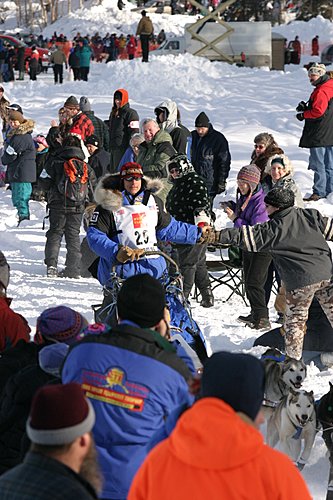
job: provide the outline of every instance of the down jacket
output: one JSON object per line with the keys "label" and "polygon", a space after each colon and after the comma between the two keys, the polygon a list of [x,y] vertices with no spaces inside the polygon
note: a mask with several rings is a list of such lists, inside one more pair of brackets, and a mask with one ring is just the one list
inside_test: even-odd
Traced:
{"label": "down jacket", "polygon": [[206,498],[210,500],[254,500],[289,500],[293,498],[300,500],[310,500],[311,498],[301,474],[287,456],[271,448],[265,444],[262,436],[249,418],[242,414],[238,414],[228,405],[218,398],[204,398],[195,403],[193,407],[183,413],[170,437],[154,448],[141,467],[134,479],[127,500],[177,500]]}
{"label": "down jacket", "polygon": [[127,497],[128,490],[134,475],[147,454],[146,446],[152,436],[162,425],[169,413],[182,404],[192,404],[193,398],[188,391],[188,381],[191,375],[189,368],[177,355],[172,345],[155,332],[148,329],[143,329],[130,322],[123,322],[107,334],[93,335],[87,337],[72,347],[64,363],[62,371],[62,383],[75,382],[80,383],[94,407],[96,415],[96,423],[93,431],[100,462],[105,480],[102,498],[123,499]]}
{"label": "down jacket", "polygon": [[328,75],[324,75],[316,81],[316,85],[310,97],[307,110],[303,114],[305,121],[303,132],[300,141],[299,146],[305,148],[324,147],[333,146],[333,130],[332,126],[333,112],[333,80],[328,77]]}
{"label": "down jacket", "polygon": [[125,279],[136,274],[149,274],[158,279],[166,272],[166,264],[163,257],[153,258],[145,257],[137,261],[121,264],[116,257],[120,247],[114,215],[122,206],[138,205],[138,212],[147,190],[148,200],[153,197],[157,207],[158,221],[155,229],[157,238],[162,241],[169,241],[184,244],[196,244],[201,235],[201,229],[193,225],[177,221],[166,212],[160,198],[151,192],[161,186],[158,180],[143,182],[143,190],[133,198],[125,191],[113,191],[104,189],[102,184],[103,178],[98,184],[95,191],[95,199],[98,204],[92,216],[87,233],[88,242],[92,251],[100,257],[98,268],[98,279],[102,285],[107,284],[113,266],[116,266],[116,271],[119,276]]}
{"label": "down jacket", "polygon": [[198,134],[196,130],[192,132],[192,142],[191,157],[192,163],[197,174],[204,178],[206,183],[209,195],[213,197],[217,195],[219,190],[219,185],[224,185],[229,173],[231,159],[228,142],[223,134],[213,129],[212,125],[209,125],[208,134],[201,138]]}
{"label": "down jacket", "polygon": [[[35,124],[33,120],[27,119],[17,128],[12,130],[7,134],[5,151],[1,159],[2,163],[7,166],[6,179],[8,183],[14,182],[31,183],[36,181],[36,149],[31,135],[33,131]],[[14,151],[13,155],[6,151],[11,151],[11,147]]]}
{"label": "down jacket", "polygon": [[124,89],[117,89],[114,94],[120,93],[122,97],[120,109],[117,109],[114,102],[109,118],[108,125],[109,123],[110,151],[115,150],[121,150],[125,151],[129,145],[130,138],[135,133],[139,132],[139,117],[137,111],[131,108],[128,101],[128,92]]}

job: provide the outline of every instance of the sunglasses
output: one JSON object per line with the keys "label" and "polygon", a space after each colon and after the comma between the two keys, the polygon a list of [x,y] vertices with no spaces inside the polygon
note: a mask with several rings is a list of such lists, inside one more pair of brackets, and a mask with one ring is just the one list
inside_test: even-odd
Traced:
{"label": "sunglasses", "polygon": [[129,177],[125,177],[124,180],[131,182],[134,180],[139,180],[142,178],[138,176],[131,176]]}
{"label": "sunglasses", "polygon": [[180,169],[175,167],[176,168],[173,168],[169,169],[170,174],[179,173],[180,171]]}
{"label": "sunglasses", "polygon": [[259,149],[260,150],[265,149],[265,146],[260,144],[255,144],[254,147],[255,149]]}

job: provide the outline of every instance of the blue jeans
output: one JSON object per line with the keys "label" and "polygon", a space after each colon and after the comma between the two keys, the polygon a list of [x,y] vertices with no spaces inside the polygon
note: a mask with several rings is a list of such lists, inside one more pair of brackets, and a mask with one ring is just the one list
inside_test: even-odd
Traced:
{"label": "blue jeans", "polygon": [[29,200],[31,195],[32,189],[31,183],[17,182],[11,182],[12,200],[13,204],[17,210],[19,217],[30,217],[29,206]]}
{"label": "blue jeans", "polygon": [[310,148],[309,169],[314,171],[314,176],[313,193],[321,197],[325,197],[333,191],[333,146],[328,146],[326,147]]}

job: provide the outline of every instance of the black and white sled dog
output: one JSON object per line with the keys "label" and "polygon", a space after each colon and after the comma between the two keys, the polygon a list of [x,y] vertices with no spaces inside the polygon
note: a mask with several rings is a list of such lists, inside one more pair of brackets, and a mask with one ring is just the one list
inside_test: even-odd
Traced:
{"label": "black and white sled dog", "polygon": [[319,401],[317,408],[317,417],[323,429],[323,438],[328,449],[331,466],[333,466],[333,385],[330,381],[329,386],[329,392],[323,395]]}
{"label": "black and white sled dog", "polygon": [[264,405],[273,409],[282,398],[287,395],[290,389],[300,389],[307,374],[307,369],[305,363],[301,360],[297,360],[283,354],[277,349],[273,348],[266,351],[261,358],[265,367],[265,375],[266,379],[265,384],[265,396]]}
{"label": "black and white sled dog", "polygon": [[[316,433],[316,418],[315,403],[312,391],[308,392],[303,390],[297,392],[290,388],[288,395],[285,395],[270,417],[267,424],[267,444],[274,448],[279,441],[280,443],[281,451],[287,454],[297,465],[301,471],[309,458],[313,445]],[[302,450],[302,441],[304,444]]]}

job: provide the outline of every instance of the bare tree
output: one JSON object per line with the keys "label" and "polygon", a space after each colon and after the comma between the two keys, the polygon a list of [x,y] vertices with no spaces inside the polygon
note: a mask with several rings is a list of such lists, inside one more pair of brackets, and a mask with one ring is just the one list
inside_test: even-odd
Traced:
{"label": "bare tree", "polygon": [[58,0],[51,0],[51,23],[55,22],[58,18]]}
{"label": "bare tree", "polygon": [[21,0],[15,0],[16,8],[16,15],[17,23],[18,27],[22,25],[22,11]]}
{"label": "bare tree", "polygon": [[44,0],[40,0],[41,10],[41,23],[44,28],[47,24],[47,15],[46,6],[44,2]]}

